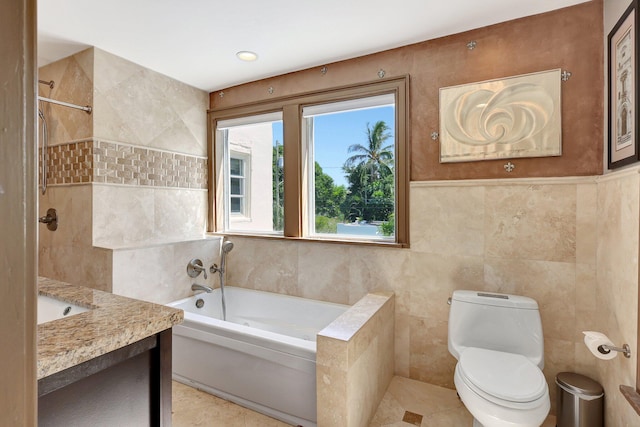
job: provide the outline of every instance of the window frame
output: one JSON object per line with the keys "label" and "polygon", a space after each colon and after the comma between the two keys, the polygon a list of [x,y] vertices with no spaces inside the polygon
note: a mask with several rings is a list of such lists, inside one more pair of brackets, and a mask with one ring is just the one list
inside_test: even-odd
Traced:
{"label": "window frame", "polygon": [[[311,92],[224,108],[208,110],[208,133],[209,175],[208,185],[209,197],[208,232],[309,241],[334,242],[386,246],[409,247],[409,211],[410,149],[409,138],[410,134],[409,111],[409,75],[360,84]],[[390,93],[395,95],[396,179],[396,231],[395,240],[377,240],[354,239],[347,236],[333,236],[329,238],[309,235],[308,222],[305,217],[308,207],[308,201],[305,192],[308,187],[306,158],[303,158],[302,112],[303,106],[342,101]],[[224,207],[220,203],[224,194],[224,177],[220,166],[222,150],[216,136],[217,121],[269,113],[282,111],[284,156],[284,208],[285,216],[283,233],[278,235],[233,231],[224,229]]]}

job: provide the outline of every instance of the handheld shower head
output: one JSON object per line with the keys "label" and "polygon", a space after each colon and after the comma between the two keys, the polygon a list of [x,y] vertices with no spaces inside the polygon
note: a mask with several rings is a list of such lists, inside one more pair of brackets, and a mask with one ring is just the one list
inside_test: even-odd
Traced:
{"label": "handheld shower head", "polygon": [[227,254],[233,249],[234,245],[232,242],[228,241],[225,241],[222,243],[221,250],[223,254]]}

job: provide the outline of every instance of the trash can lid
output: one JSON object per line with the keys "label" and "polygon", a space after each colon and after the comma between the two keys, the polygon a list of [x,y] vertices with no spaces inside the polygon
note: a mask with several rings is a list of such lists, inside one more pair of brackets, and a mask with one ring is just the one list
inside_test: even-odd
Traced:
{"label": "trash can lid", "polygon": [[560,372],[556,378],[556,383],[563,388],[568,391],[590,396],[599,396],[604,394],[604,388],[596,381],[583,375],[571,372]]}

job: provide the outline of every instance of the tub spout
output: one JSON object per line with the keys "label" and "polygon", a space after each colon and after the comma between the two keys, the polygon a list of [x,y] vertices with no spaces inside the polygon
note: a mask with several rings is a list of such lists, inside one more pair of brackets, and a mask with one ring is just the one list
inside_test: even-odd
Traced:
{"label": "tub spout", "polygon": [[193,283],[195,284],[192,284],[191,289],[193,291],[203,291],[209,293],[210,293],[214,290],[210,287],[197,284]]}

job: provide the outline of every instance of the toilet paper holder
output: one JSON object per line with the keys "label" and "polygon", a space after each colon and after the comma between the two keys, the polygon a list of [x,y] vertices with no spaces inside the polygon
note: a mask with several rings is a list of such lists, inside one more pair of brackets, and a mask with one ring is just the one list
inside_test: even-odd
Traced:
{"label": "toilet paper holder", "polygon": [[626,358],[630,358],[631,357],[631,353],[630,346],[627,344],[623,344],[622,348],[604,344],[601,345],[597,347],[597,349],[600,353],[604,354],[608,354],[612,351],[621,352]]}

